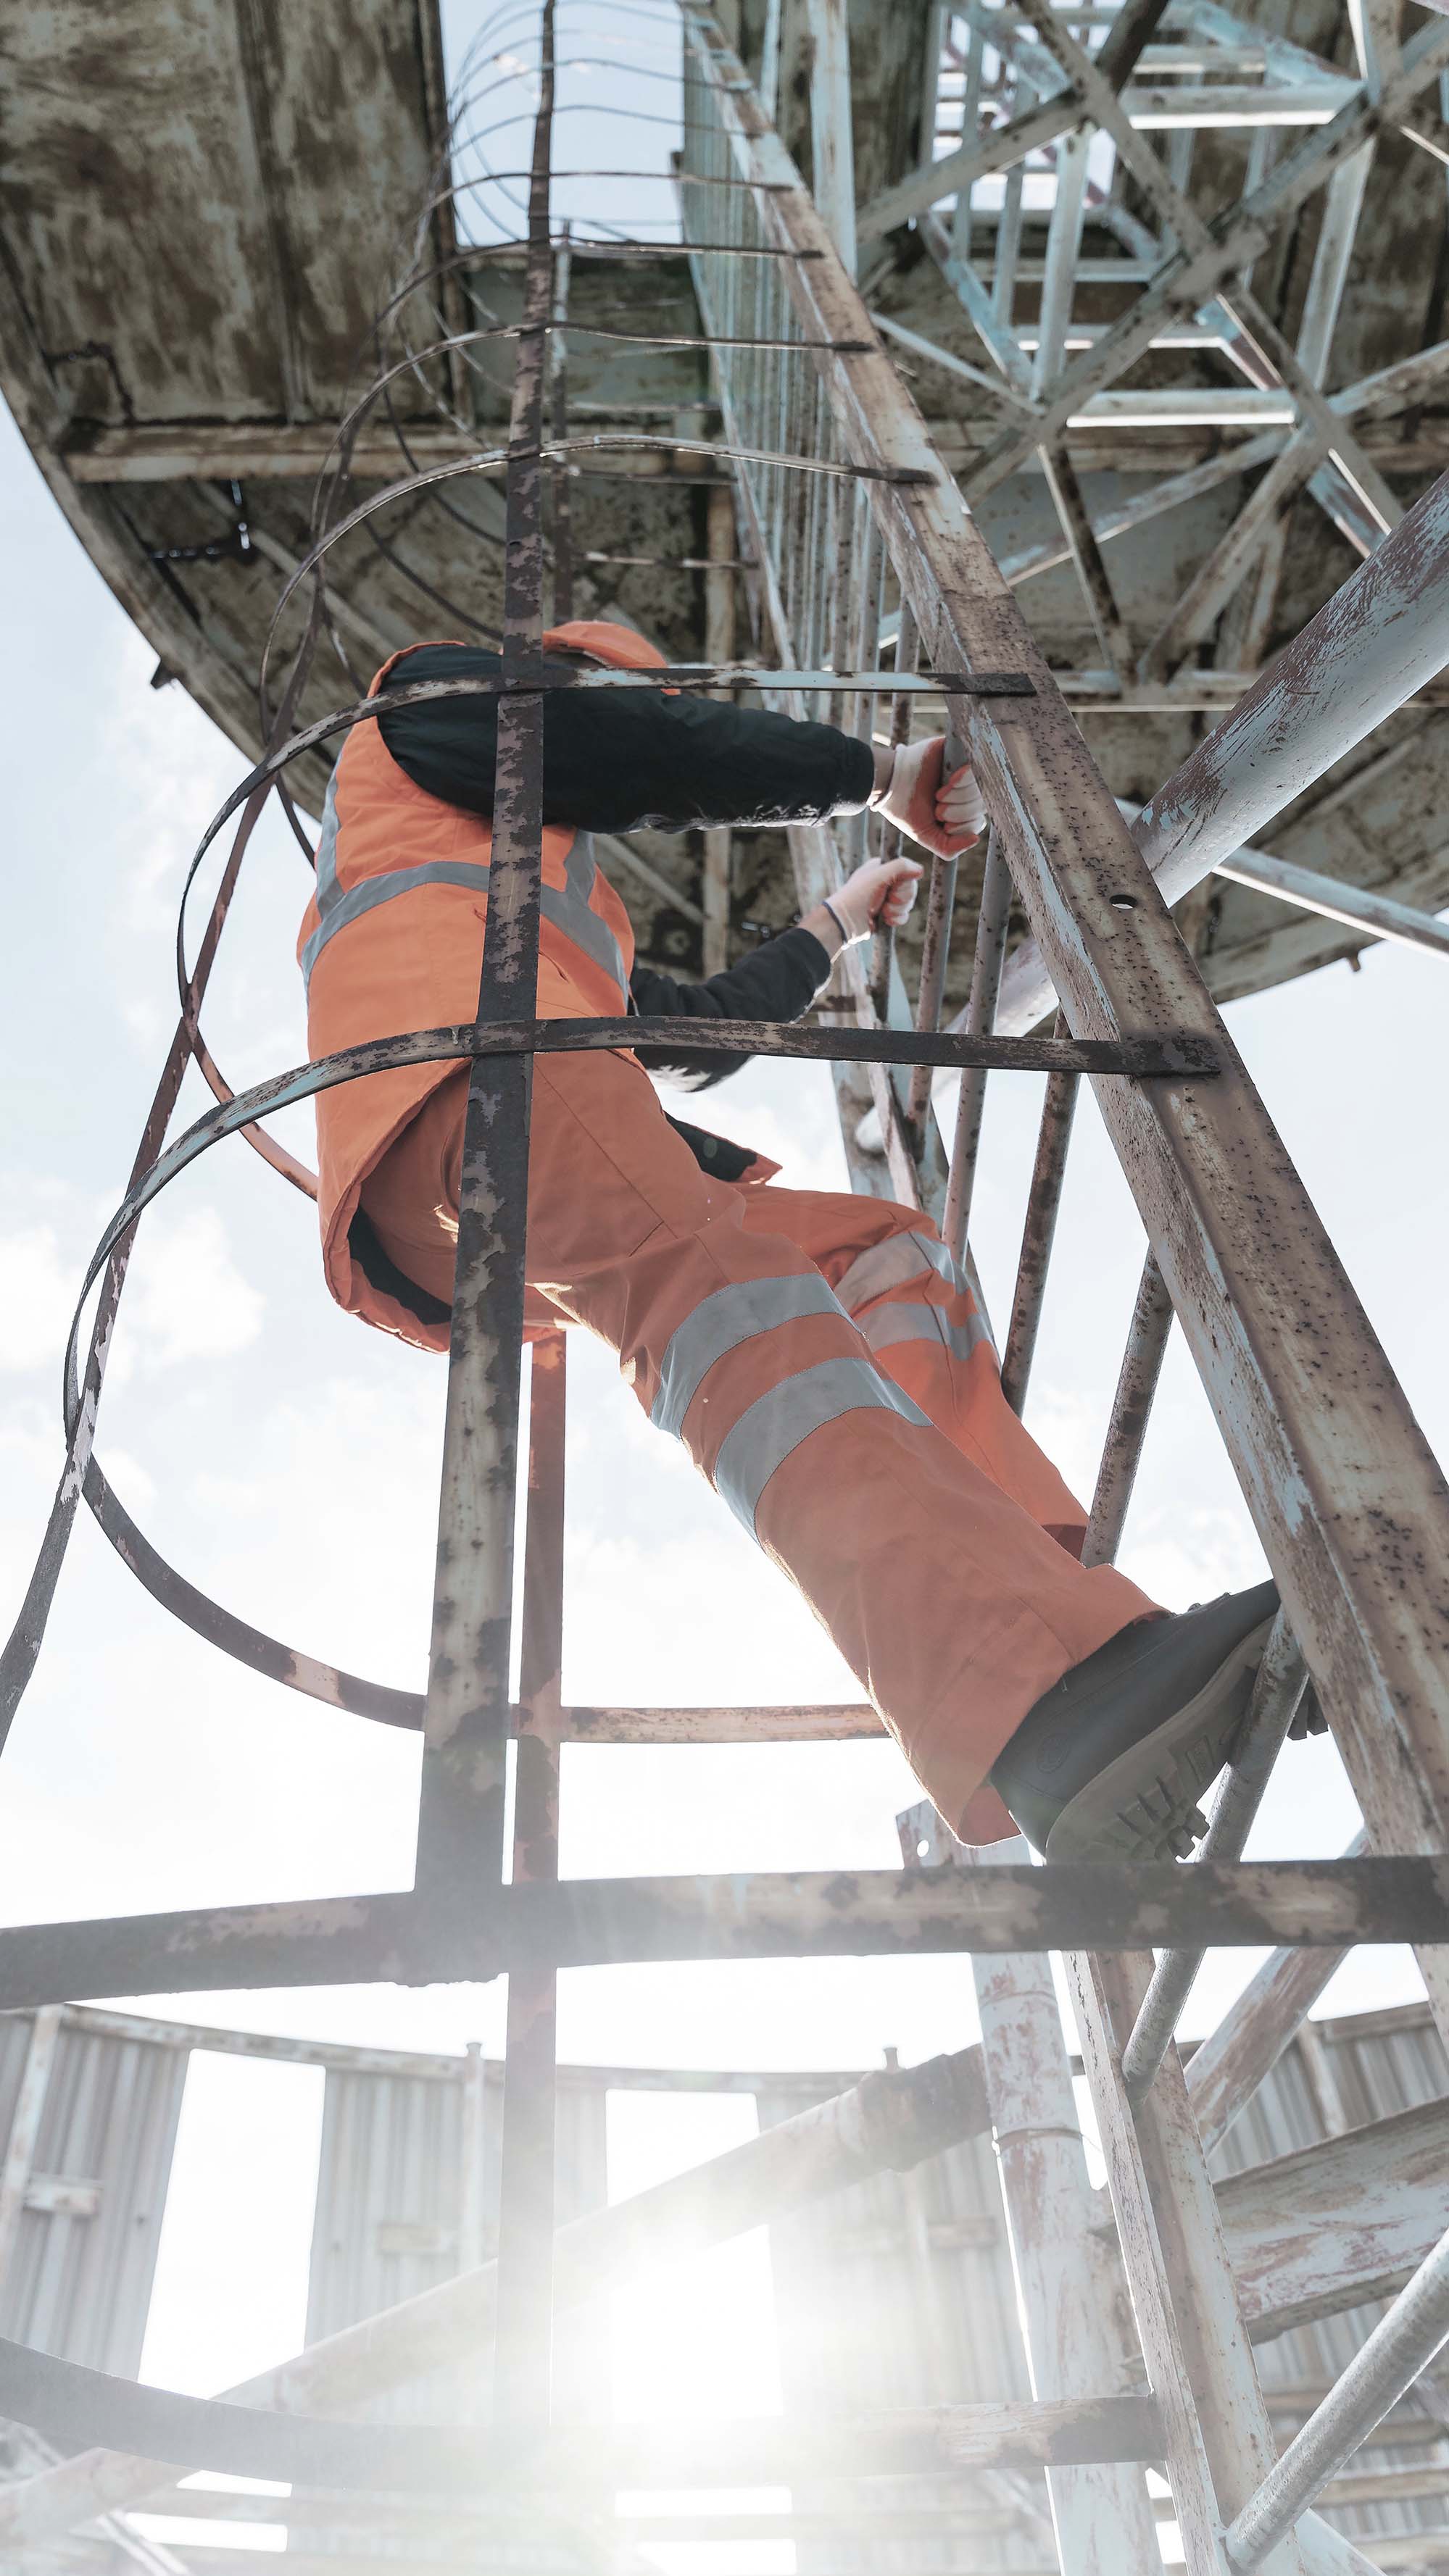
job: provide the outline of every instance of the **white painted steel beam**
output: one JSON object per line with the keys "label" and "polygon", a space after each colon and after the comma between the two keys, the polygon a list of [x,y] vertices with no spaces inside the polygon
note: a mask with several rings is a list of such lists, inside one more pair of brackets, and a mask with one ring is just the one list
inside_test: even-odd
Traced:
{"label": "white painted steel beam", "polygon": [[18,2230],[31,2188],[36,2149],[64,2015],[60,2006],[38,2008],[32,2019],[30,2035],[0,2175],[0,2282],[4,2281],[13,2258]]}
{"label": "white painted steel beam", "polygon": [[1255,2342],[1393,2294],[1436,2246],[1449,2216],[1449,2102],[1438,2100],[1405,2110],[1220,2180],[1217,2193],[1244,2315]]}
{"label": "white painted steel beam", "polygon": [[1448,2231],[1342,2373],[1334,2389],[1294,2437],[1230,2525],[1225,2544],[1231,2565],[1246,2570],[1266,2567],[1279,2544],[1314,2497],[1405,2392],[1449,2336],[1449,2235]]}
{"label": "white painted steel beam", "polygon": [[[1164,2425],[1167,2467],[1190,2576],[1222,2576],[1221,2522],[1246,2502],[1273,2464],[1277,2450],[1236,2296],[1218,2210],[1174,2051],[1135,2121],[1127,2104],[1117,2061],[1148,1990],[1152,1958],[1070,1956],[1066,1965],[1136,2316]],[[1299,2547],[1290,2540],[1272,2563],[1272,2576],[1310,2576]]]}
{"label": "white painted steel beam", "polygon": [[1242,850],[1231,859],[1218,862],[1214,872],[1225,879],[1280,897],[1285,902],[1390,942],[1449,956],[1449,922],[1369,889],[1361,889],[1255,849]]}
{"label": "white painted steel beam", "polygon": [[[1126,2339],[1124,2302],[1113,2296],[1093,2232],[1094,2205],[1050,1960],[1044,1953],[973,1959],[985,2071],[1024,2319],[1034,2395],[1056,2397],[1130,2384],[1141,2357]],[[1047,2472],[1063,2576],[1159,2576],[1161,2560],[1152,2508],[1141,2473],[1120,2465]],[[903,1846],[929,1840],[935,1859],[973,1870],[1030,1858],[1026,1844],[1017,1838],[982,1849],[960,1845],[926,1803],[901,1818]]]}
{"label": "white painted steel beam", "polygon": [[[1061,91],[1014,116],[992,134],[943,156],[883,192],[859,211],[859,239],[876,238],[987,177],[1013,168],[1030,153],[1054,142],[1081,118],[1082,106],[1070,90]],[[1135,131],[1165,130],[1181,125],[1238,127],[1322,127],[1360,99],[1357,83],[1330,75],[1313,87],[1206,88],[1184,94],[1175,87],[1129,88],[1122,93],[1124,106]]]}
{"label": "white painted steel beam", "polygon": [[1314,83],[1282,85],[1259,84],[1191,86],[1185,82],[1151,87],[1134,84],[1121,93],[1123,110],[1134,130],[1144,132],[1183,129],[1249,129],[1259,127],[1297,128],[1326,124],[1360,94],[1354,80],[1329,76]]}
{"label": "white painted steel beam", "polygon": [[[1290,396],[1305,431],[1314,430],[1323,439],[1331,465],[1353,485],[1357,505],[1346,514],[1335,508],[1334,515],[1352,538],[1355,533],[1359,502],[1366,505],[1373,521],[1386,532],[1402,514],[1396,499],[1348,429],[1332,415],[1317,384],[1269,315],[1240,281],[1224,287],[1222,300],[1226,314],[1252,347],[1258,372],[1271,374]],[[1140,141],[1108,81],[1049,11],[1043,19],[1043,36],[1100,130],[1111,137],[1123,167],[1129,170],[1157,215],[1165,234],[1189,260],[1211,256],[1215,236],[1190,199],[1174,185],[1160,157]]]}
{"label": "white painted steel beam", "polygon": [[[1365,562],[1148,804],[1134,828],[1134,839],[1166,902],[1173,905],[1222,861],[1231,861],[1273,817],[1449,662],[1449,475],[1424,496],[1379,553]],[[1033,941],[1017,952],[1004,975],[997,1024],[1003,1034],[1032,1028],[1054,1004],[1052,980]]]}
{"label": "white painted steel beam", "polygon": [[815,199],[845,267],[854,274],[857,258],[856,205],[853,150],[853,132],[847,0],[806,0],[812,50],[810,83],[811,139]]}
{"label": "white painted steel beam", "polygon": [[[1045,434],[1055,435],[1088,396],[1114,380],[1149,345],[1155,330],[1172,314],[1208,305],[1235,274],[1267,247],[1278,224],[1326,182],[1335,168],[1370,140],[1380,113],[1361,99],[1283,156],[1252,195],[1208,226],[1206,243],[1193,250],[1185,243],[1164,260],[1148,289],[1095,347],[1066,370],[1045,413]],[[1434,26],[1420,33],[1405,51],[1403,73],[1392,86],[1395,104],[1406,109],[1449,62],[1449,28]],[[1017,468],[1027,446],[1023,435],[1005,435],[974,469],[969,491],[978,499]],[[1093,90],[1094,110],[1115,120],[1119,143],[1138,162],[1130,127],[1122,130],[1115,100],[1098,79]],[[1170,185],[1159,165],[1151,178],[1143,161],[1144,182],[1156,193]],[[1282,370],[1282,336],[1268,323],[1273,362]],[[1253,305],[1254,333],[1260,335],[1266,317]],[[1052,42],[1060,45],[1065,31],[1051,21]],[[1188,208],[1189,228],[1200,234],[1201,220]],[[1304,401],[1303,384],[1288,379],[1300,403]],[[1093,76],[1090,67],[1080,76],[1085,86]]]}
{"label": "white painted steel beam", "polygon": [[[1184,2076],[1205,2151],[1210,2153],[1233,2124],[1290,2043],[1348,1953],[1284,1947],[1271,1954],[1208,2038],[1194,2051]],[[1369,1846],[1362,1833],[1348,1846],[1344,1857],[1356,1857]]]}

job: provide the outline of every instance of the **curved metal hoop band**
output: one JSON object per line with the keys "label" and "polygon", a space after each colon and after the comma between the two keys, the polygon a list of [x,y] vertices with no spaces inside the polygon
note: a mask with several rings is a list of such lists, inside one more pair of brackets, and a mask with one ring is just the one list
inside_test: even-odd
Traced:
{"label": "curved metal hoop band", "polygon": [[485,2427],[358,2425],[205,2399],[145,2386],[0,2337],[0,2408],[7,2415],[79,2451],[98,2447],[187,2470],[206,2470],[288,2484],[321,2485],[368,2492],[436,2487],[476,2492],[504,2461],[516,2469],[519,2449],[516,2428],[494,2441]]}

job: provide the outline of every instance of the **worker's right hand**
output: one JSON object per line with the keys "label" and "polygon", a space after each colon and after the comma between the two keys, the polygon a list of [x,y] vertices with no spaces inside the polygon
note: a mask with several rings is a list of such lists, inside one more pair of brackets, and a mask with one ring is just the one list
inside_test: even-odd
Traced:
{"label": "worker's right hand", "polygon": [[886,791],[874,800],[884,815],[923,847],[941,857],[954,857],[973,844],[985,827],[985,809],[975,777],[968,765],[944,776],[945,737],[940,735],[897,747]]}

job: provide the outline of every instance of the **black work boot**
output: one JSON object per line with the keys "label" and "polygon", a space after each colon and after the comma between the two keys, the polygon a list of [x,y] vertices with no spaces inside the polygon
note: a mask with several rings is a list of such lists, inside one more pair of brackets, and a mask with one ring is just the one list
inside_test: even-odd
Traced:
{"label": "black work boot", "polygon": [[1276,1586],[1271,1581],[1188,1611],[1130,1625],[1073,1668],[1035,1702],[988,1775],[1022,1832],[1049,1859],[1148,1861],[1187,1856],[1207,1825],[1197,1803],[1225,1762],[1249,1705],[1253,1682],[1279,1604]]}

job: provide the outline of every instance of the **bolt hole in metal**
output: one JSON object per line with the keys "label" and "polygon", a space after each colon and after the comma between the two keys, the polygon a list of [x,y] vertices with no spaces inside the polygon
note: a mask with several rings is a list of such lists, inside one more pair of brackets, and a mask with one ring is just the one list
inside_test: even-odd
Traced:
{"label": "bolt hole in metal", "polygon": [[1123,893],[1112,896],[1109,900],[1112,909],[1125,913],[1131,913],[1137,909],[1137,898],[1131,895]]}

